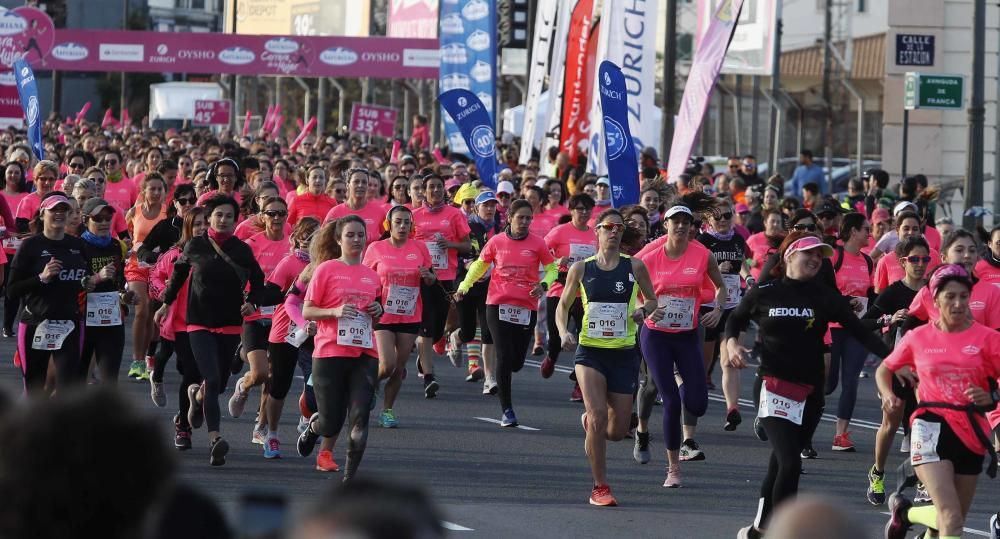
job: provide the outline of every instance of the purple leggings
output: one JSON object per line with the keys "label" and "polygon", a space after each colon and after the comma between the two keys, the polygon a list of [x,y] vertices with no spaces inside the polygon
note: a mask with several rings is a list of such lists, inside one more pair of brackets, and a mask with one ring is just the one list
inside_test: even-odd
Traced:
{"label": "purple leggings", "polygon": [[[667,450],[678,450],[682,441],[681,436],[681,425],[682,399],[684,409],[694,416],[700,417],[706,413],[708,396],[702,353],[702,345],[696,330],[678,333],[670,333],[648,329],[644,324],[640,329],[640,346],[650,375],[658,388],[664,404],[663,428]],[[674,377],[675,368],[684,382],[679,390]]]}

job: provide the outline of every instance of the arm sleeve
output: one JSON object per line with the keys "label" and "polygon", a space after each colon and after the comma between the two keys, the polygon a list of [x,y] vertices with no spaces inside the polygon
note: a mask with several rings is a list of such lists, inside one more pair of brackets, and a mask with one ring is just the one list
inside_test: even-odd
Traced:
{"label": "arm sleeve", "polygon": [[194,242],[188,242],[184,249],[184,253],[174,261],[173,271],[169,280],[169,284],[163,294],[163,303],[169,305],[173,303],[176,299],[181,287],[190,274],[192,265],[190,260],[192,248]]}
{"label": "arm sleeve", "polygon": [[544,276],[542,280],[546,285],[549,288],[552,284],[558,277],[558,266],[553,262],[549,262],[544,268]]}
{"label": "arm sleeve", "polygon": [[738,337],[740,332],[744,330],[748,327],[754,310],[758,301],[759,291],[759,287],[756,286],[749,289],[743,299],[733,310],[728,317],[725,329],[725,336],[727,339],[731,337]]}
{"label": "arm sleeve", "polygon": [[472,286],[482,277],[486,274],[489,264],[485,262],[481,258],[474,261],[469,267],[465,279],[459,284],[458,291],[466,294]]}
{"label": "arm sleeve", "polygon": [[887,345],[880,339],[875,336],[873,332],[865,327],[858,319],[846,298],[830,292],[823,302],[831,311],[831,319],[838,322],[856,339],[861,342],[864,347],[881,358],[885,358],[890,351]]}
{"label": "arm sleeve", "polygon": [[[287,294],[284,303],[285,311],[293,322],[299,327],[304,327],[307,322],[303,317],[302,310],[304,303],[302,296],[297,293],[291,293]],[[298,293],[297,285],[302,283],[298,283],[294,289]]]}

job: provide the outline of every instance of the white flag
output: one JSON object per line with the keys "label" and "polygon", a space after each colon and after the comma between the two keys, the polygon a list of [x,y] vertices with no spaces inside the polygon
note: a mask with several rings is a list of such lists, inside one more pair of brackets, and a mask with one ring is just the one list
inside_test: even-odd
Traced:
{"label": "white flag", "polygon": [[545,162],[546,153],[550,147],[559,145],[562,119],[561,115],[563,99],[565,67],[568,34],[573,10],[577,2],[573,0],[566,0],[560,4],[556,24],[549,75],[549,96],[546,107],[545,122],[546,136],[543,140],[541,162]]}
{"label": "white flag", "polygon": [[538,102],[543,90],[545,76],[548,70],[549,52],[552,41],[557,4],[557,0],[540,0],[537,6],[535,25],[535,34],[526,96],[523,114],[523,129],[521,135],[521,144],[519,164],[526,164],[531,157],[535,137]]}

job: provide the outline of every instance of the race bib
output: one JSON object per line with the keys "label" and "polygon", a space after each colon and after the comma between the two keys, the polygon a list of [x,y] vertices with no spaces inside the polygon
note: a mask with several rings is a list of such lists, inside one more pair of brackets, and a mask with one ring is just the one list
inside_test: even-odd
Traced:
{"label": "race bib", "polygon": [[941,423],[926,421],[919,418],[912,420],[910,440],[910,452],[911,464],[915,466],[921,464],[941,461],[937,451],[937,447],[941,430]]}
{"label": "race bib", "polygon": [[762,418],[769,417],[774,417],[787,420],[797,425],[802,425],[803,414],[806,400],[798,401],[779,395],[768,390],[766,382],[763,382],[761,390],[758,417]]}
{"label": "race bib", "polygon": [[425,243],[431,256],[432,264],[435,269],[448,269],[448,261],[447,250],[439,247],[436,241],[430,241]]}
{"label": "race bib", "polygon": [[587,336],[595,339],[620,338],[626,337],[627,332],[627,303],[613,303],[589,302]]}
{"label": "race bib", "polygon": [[724,274],[722,275],[727,294],[726,299],[726,304],[725,308],[728,309],[737,306],[741,300],[742,295],[740,274]]}
{"label": "race bib", "polygon": [[569,255],[569,260],[567,265],[571,265],[576,262],[588,258],[596,253],[596,250],[594,246],[589,244],[570,244]]}
{"label": "race bib", "polygon": [[273,316],[276,310],[277,306],[273,305],[268,306],[262,306],[259,310],[259,314],[263,316]]}
{"label": "race bib", "polygon": [[289,329],[285,338],[285,342],[297,348],[298,348],[307,340],[309,336],[305,327],[299,328],[293,321],[289,321]]}
{"label": "race bib", "polygon": [[658,306],[664,309],[664,316],[656,325],[656,327],[680,330],[689,330],[694,328],[693,324],[695,312],[695,302],[694,298],[680,298],[666,295],[658,297]]}
{"label": "race bib", "polygon": [[118,292],[105,292],[101,293],[87,293],[87,302],[86,327],[113,326],[122,325],[122,321],[119,297]]}
{"label": "race bib", "polygon": [[21,238],[13,237],[9,237],[2,240],[2,245],[4,249],[16,251],[21,245],[23,241]]}
{"label": "race bib", "polygon": [[862,297],[856,296],[852,298],[857,300],[861,303],[861,308],[859,311],[855,311],[856,317],[861,318],[866,313],[868,306],[868,301],[869,301],[868,297]]}
{"label": "race bib", "polygon": [[338,318],[338,327],[337,344],[343,346],[366,348],[373,348],[373,328],[371,316],[360,312],[357,316]]}
{"label": "race bib", "polygon": [[523,307],[508,305],[499,305],[499,319],[506,322],[525,326],[529,325],[531,317],[531,310],[527,308]]}
{"label": "race bib", "polygon": [[419,287],[396,285],[390,285],[387,299],[384,307],[385,313],[404,316],[412,316],[415,312],[419,291]]}
{"label": "race bib", "polygon": [[36,328],[33,338],[32,345],[32,349],[39,350],[56,350],[60,349],[67,336],[74,330],[74,322],[70,320],[43,320]]}

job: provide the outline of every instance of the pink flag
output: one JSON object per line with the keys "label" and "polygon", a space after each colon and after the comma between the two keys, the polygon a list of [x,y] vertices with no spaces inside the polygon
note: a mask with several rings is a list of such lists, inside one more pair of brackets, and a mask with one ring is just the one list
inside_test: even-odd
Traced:
{"label": "pink flag", "polygon": [[397,163],[401,149],[401,141],[397,140],[394,140],[391,153],[390,163]]}
{"label": "pink flag", "polygon": [[266,132],[269,130],[274,110],[273,106],[269,105],[261,128],[261,132]]}
{"label": "pink flag", "polygon": [[272,138],[277,137],[280,133],[282,127],[284,123],[284,116],[280,114],[280,109],[275,115],[275,119],[274,124],[272,128],[271,133]]}
{"label": "pink flag", "polygon": [[114,118],[111,107],[106,109],[102,122],[101,127],[104,128],[108,127],[109,125],[116,126],[119,124],[118,120]]}
{"label": "pink flag", "polygon": [[743,4],[743,0],[734,0],[721,4],[709,21],[705,31],[698,44],[684,90],[667,164],[668,170],[668,181],[676,182],[686,167],[701,123],[709,103],[714,84],[719,74]]}
{"label": "pink flag", "polygon": [[304,128],[305,123],[304,122],[301,118],[296,118],[296,124],[297,126],[300,130]]}
{"label": "pink flag", "polygon": [[250,109],[247,109],[245,116],[245,119],[242,131],[242,136],[247,137],[250,131],[251,111]]}
{"label": "pink flag", "polygon": [[84,119],[92,104],[89,100],[83,106],[76,116],[76,121],[78,122]]}
{"label": "pink flag", "polygon": [[292,143],[289,147],[289,151],[293,152],[297,149],[312,130],[316,127],[317,121],[316,117],[313,117],[304,127],[300,133]]}
{"label": "pink flag", "polygon": [[123,131],[127,130],[130,126],[130,118],[128,112],[128,108],[126,107],[122,109],[121,122],[121,127]]}

